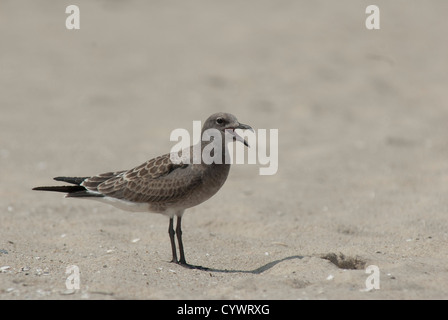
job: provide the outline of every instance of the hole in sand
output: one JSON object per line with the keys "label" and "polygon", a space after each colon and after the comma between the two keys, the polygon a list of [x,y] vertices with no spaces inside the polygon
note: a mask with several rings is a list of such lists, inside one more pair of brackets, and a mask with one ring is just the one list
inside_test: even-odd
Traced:
{"label": "hole in sand", "polygon": [[329,254],[322,255],[321,258],[324,259],[328,260],[339,268],[344,269],[356,270],[357,269],[364,269],[366,264],[366,261],[358,257],[352,257],[346,256],[340,252],[338,256],[336,253],[327,253]]}

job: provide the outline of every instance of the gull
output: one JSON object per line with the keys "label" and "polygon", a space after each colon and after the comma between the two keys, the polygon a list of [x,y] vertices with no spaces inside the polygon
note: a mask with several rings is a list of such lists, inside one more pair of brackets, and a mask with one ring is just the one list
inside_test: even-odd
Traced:
{"label": "gull", "polygon": [[[181,221],[185,210],[203,203],[217,193],[226,181],[230,168],[227,146],[228,136],[233,141],[239,141],[248,147],[248,143],[234,131],[238,129],[254,131],[249,125],[240,123],[234,115],[220,112],[212,115],[204,122],[201,133],[202,138],[211,129],[221,135],[219,140],[212,137],[207,141],[199,141],[201,153],[205,149],[221,152],[220,161],[205,161],[201,155],[199,162],[194,150],[199,150],[194,146],[190,146],[187,158],[178,157],[182,161],[173,161],[172,153],[168,153],[149,160],[142,164],[129,170],[110,172],[87,177],[55,177],[54,180],[65,182],[72,185],[54,186],[45,186],[33,188],[33,190],[63,192],[67,198],[77,198],[97,200],[127,211],[160,213],[169,217],[169,226],[168,230],[172,252],[172,262],[189,268],[208,269],[198,266],[191,265],[186,262],[182,237]],[[179,248],[179,260],[177,254],[175,238],[176,235]],[[174,229],[174,216],[177,220],[176,229]]]}

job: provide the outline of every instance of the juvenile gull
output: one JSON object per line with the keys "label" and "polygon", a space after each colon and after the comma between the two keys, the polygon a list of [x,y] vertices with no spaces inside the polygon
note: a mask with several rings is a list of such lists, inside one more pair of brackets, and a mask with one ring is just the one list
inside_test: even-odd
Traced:
{"label": "juvenile gull", "polygon": [[[36,187],[32,190],[66,192],[66,197],[92,199],[107,203],[124,210],[160,213],[169,217],[169,227],[168,231],[172,250],[172,262],[185,266],[203,268],[187,264],[185,257],[182,239],[181,220],[185,210],[204,202],[217,193],[227,179],[230,167],[226,141],[226,135],[234,141],[238,140],[248,146],[247,142],[236,133],[234,129],[253,130],[250,126],[239,123],[234,115],[227,113],[217,113],[210,116],[203,125],[201,135],[208,129],[216,129],[221,135],[221,139],[212,139],[200,142],[201,156],[204,149],[221,151],[222,161],[218,161],[208,164],[201,159],[193,161],[195,147],[191,146],[188,161],[176,163],[171,160],[170,153],[154,158],[132,169],[128,170],[105,173],[89,177],[57,177],[53,180],[66,182],[73,185]],[[177,258],[175,235],[177,236],[180,258]],[[176,215],[177,219],[176,231],[174,229],[173,220]]]}

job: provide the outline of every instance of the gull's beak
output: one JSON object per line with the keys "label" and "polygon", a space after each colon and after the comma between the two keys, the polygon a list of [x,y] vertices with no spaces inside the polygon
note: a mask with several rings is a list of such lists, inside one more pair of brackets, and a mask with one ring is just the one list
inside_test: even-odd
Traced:
{"label": "gull's beak", "polygon": [[235,127],[231,133],[232,133],[235,139],[236,140],[242,142],[246,147],[250,147],[247,141],[240,136],[235,132],[235,129],[249,130],[253,132],[254,132],[254,129],[250,126],[245,124],[239,123],[238,126]]}
{"label": "gull's beak", "polygon": [[235,129],[249,130],[253,132],[254,132],[254,129],[250,126],[245,124],[239,123],[239,124]]}

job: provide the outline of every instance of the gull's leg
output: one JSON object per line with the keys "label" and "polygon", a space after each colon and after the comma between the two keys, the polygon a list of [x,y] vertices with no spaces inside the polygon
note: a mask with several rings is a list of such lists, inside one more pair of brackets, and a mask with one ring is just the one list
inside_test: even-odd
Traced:
{"label": "gull's leg", "polygon": [[211,269],[205,267],[193,265],[191,265],[186,262],[182,238],[181,221],[181,215],[178,215],[177,218],[176,233],[179,246],[180,256],[178,263],[179,264],[185,267],[193,269],[197,269],[206,271]]}
{"label": "gull's leg", "polygon": [[180,256],[179,264],[184,265],[188,265],[186,262],[185,257],[183,244],[182,239],[181,220],[181,216],[178,216],[177,219],[176,233],[179,246]]}
{"label": "gull's leg", "polygon": [[171,217],[169,223],[169,227],[168,231],[170,239],[172,251],[172,261],[170,262],[178,263],[177,256],[175,241],[174,237],[175,233],[173,226],[173,217]]}

